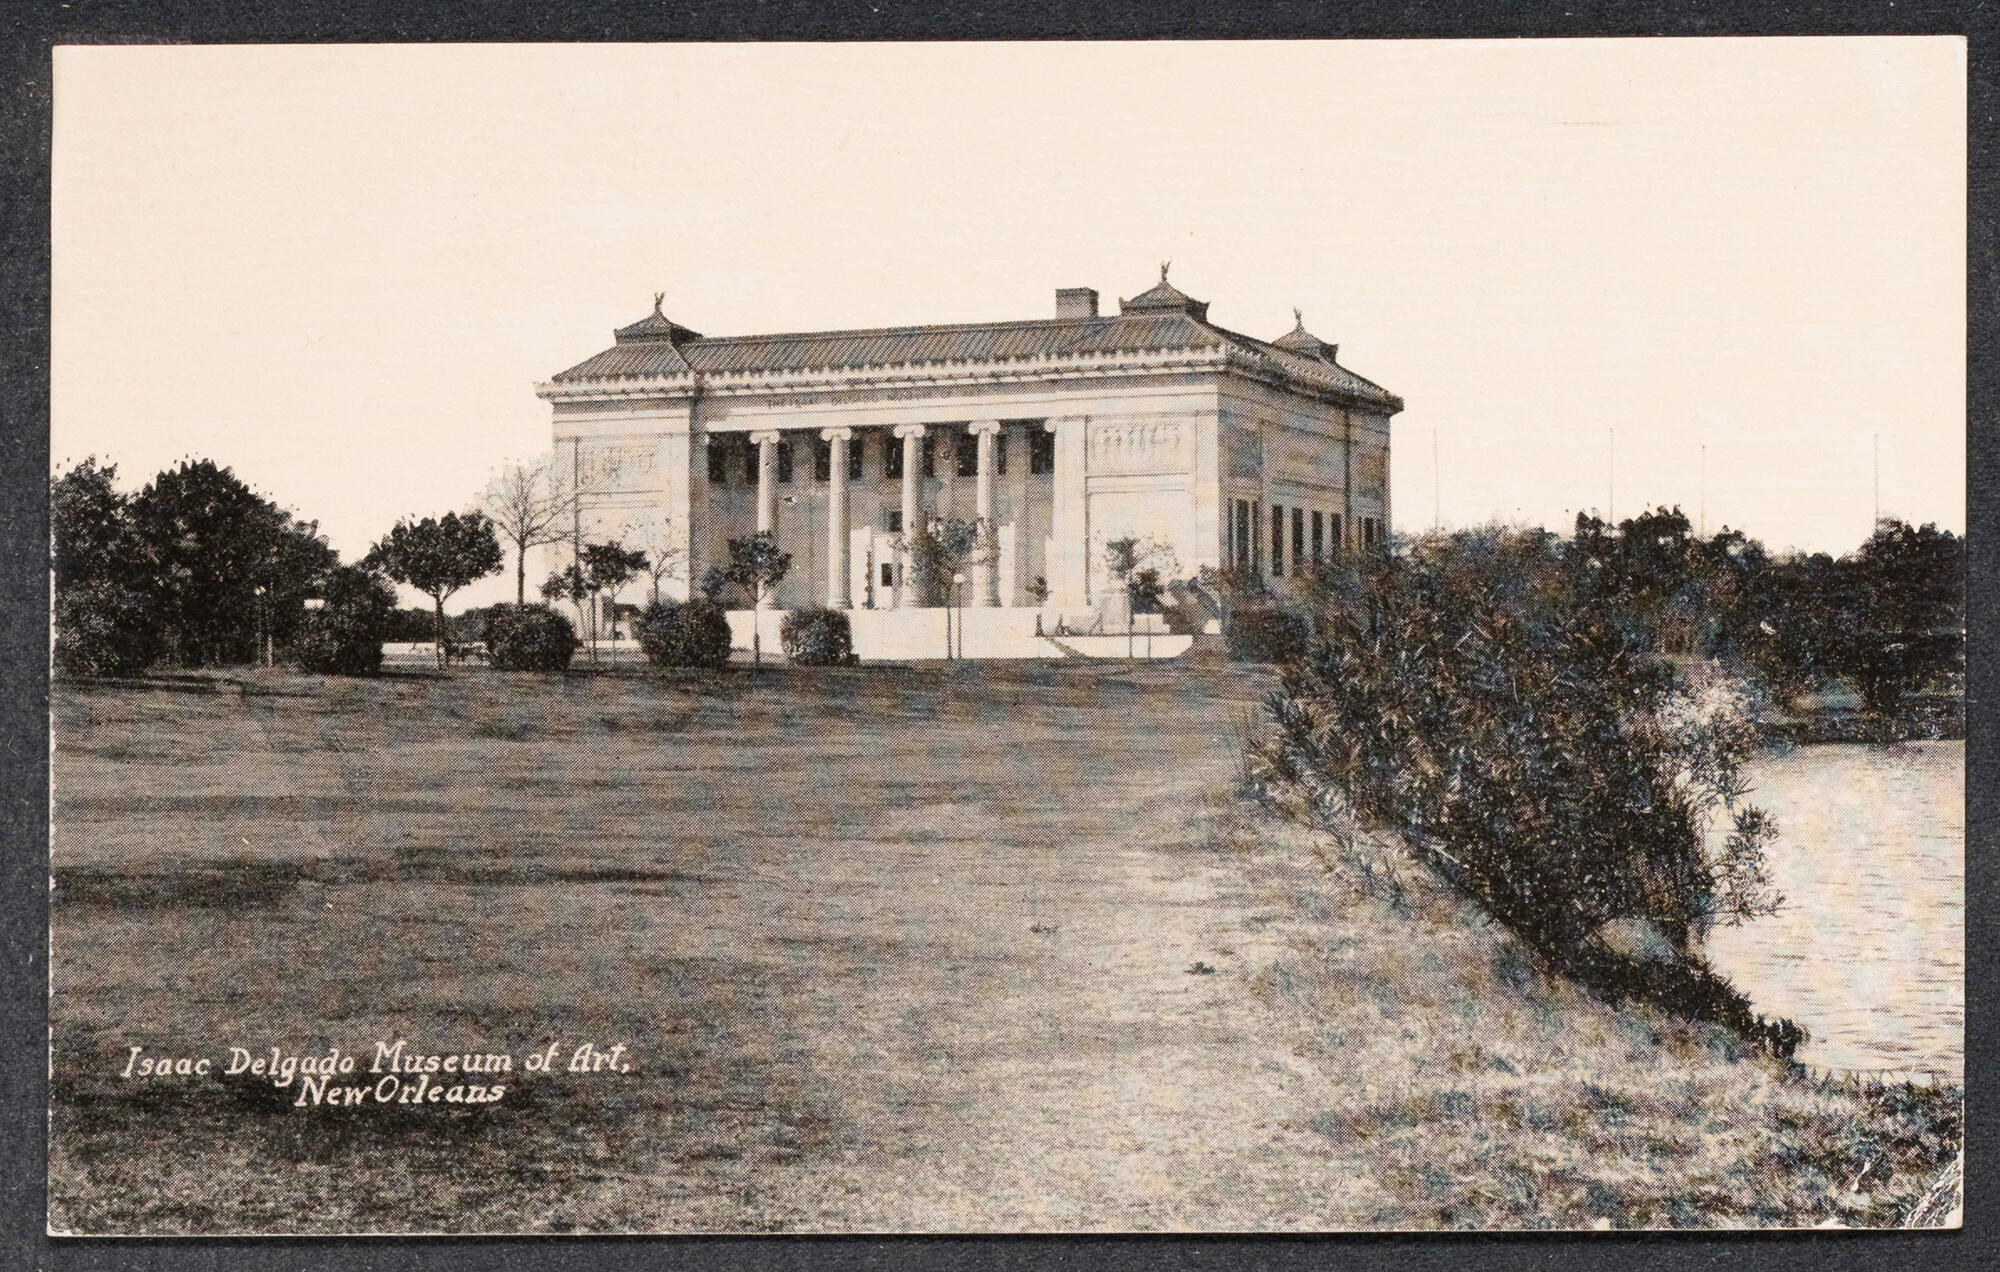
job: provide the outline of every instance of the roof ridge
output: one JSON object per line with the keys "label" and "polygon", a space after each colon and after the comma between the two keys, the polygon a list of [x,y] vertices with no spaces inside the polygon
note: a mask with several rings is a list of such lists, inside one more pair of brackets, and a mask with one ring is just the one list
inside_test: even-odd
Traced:
{"label": "roof ridge", "polygon": [[[899,326],[705,336],[688,343],[758,342],[933,332],[944,332],[1028,328],[1083,327],[1115,324],[1140,316],[1136,315],[1100,315],[1096,317],[1074,317],[990,320],[978,322],[903,325]],[[1150,320],[1158,315],[1144,315]]]}

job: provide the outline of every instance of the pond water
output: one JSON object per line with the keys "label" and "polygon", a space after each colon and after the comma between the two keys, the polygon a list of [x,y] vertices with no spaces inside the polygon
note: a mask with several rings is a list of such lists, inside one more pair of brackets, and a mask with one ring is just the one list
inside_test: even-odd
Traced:
{"label": "pond water", "polygon": [[1810,745],[1766,753],[1751,766],[1752,802],[1772,813],[1779,837],[1769,850],[1772,879],[1787,901],[1780,913],[1736,927],[1717,927],[1707,942],[1708,959],[1768,1016],[1787,1016],[1813,1035],[1795,1058],[1816,1068],[1930,1070],[1963,1080],[1964,743],[1953,741],[1888,745]]}

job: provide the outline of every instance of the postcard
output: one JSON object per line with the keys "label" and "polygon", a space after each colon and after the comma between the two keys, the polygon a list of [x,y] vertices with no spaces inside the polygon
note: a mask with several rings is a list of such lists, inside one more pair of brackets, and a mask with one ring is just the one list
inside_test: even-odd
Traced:
{"label": "postcard", "polygon": [[53,171],[52,778],[48,1228],[59,1236],[1568,1231],[1959,1227],[1964,1183],[1966,41],[1956,38],[1200,43],[114,46],[57,48]]}

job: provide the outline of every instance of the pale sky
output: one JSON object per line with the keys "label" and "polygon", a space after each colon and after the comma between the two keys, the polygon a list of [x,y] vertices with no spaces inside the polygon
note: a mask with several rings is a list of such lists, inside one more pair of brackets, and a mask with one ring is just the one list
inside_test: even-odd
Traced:
{"label": "pale sky", "polygon": [[[1871,439],[1879,434],[1882,512],[1963,530],[1965,501],[1965,61],[1959,38],[1452,42],[572,46],[78,47],[55,52],[52,447],[58,466],[95,453],[134,488],[181,455],[211,457],[321,527],[350,560],[401,516],[467,507],[498,465],[547,448],[550,414],[531,386],[604,347],[663,290],[669,317],[713,335],[1051,316],[1056,287],[1094,286],[1109,305],[1153,283],[1160,259],[1221,325],[1272,339],[1290,329],[1294,304],[1349,366],[1406,398],[1394,425],[1393,497],[1398,531],[1503,519],[1566,528],[1578,508],[1606,508],[1614,459],[1617,515],[1677,502],[1705,515],[1781,547],[1851,550],[1872,521]],[[453,605],[503,599],[501,576]]]}

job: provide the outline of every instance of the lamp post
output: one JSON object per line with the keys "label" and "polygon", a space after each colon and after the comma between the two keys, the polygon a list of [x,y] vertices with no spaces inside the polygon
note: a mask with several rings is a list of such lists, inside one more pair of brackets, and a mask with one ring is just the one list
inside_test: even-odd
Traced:
{"label": "lamp post", "polygon": [[[952,593],[949,599],[950,605],[954,609],[962,604],[963,589],[967,578],[961,571],[952,576]],[[962,657],[963,632],[963,620],[961,615],[957,617],[959,656]],[[948,656],[950,656],[950,625],[948,621]]]}
{"label": "lamp post", "polygon": [[258,642],[263,646],[264,666],[268,669],[272,664],[271,638],[265,587],[259,585],[254,587],[254,594],[257,598],[259,635],[263,638]]}

